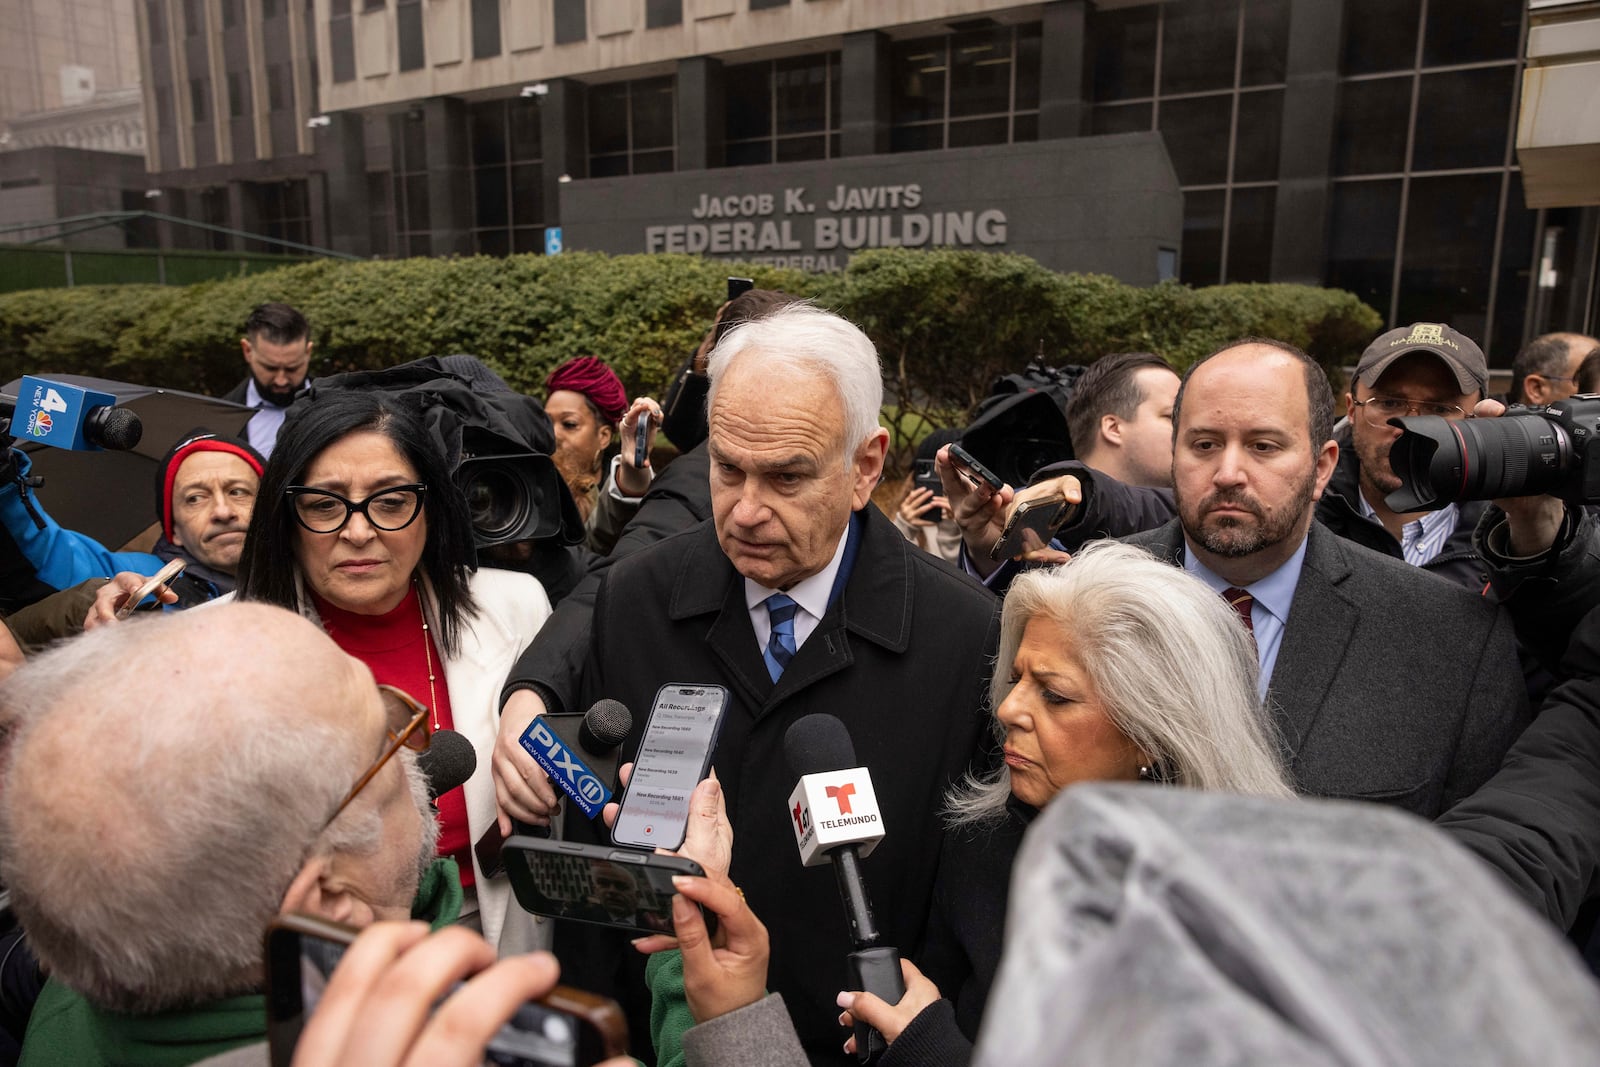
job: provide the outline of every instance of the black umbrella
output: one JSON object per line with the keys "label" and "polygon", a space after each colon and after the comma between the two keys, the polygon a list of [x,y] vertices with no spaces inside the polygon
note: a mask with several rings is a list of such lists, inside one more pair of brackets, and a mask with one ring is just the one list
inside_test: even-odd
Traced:
{"label": "black umbrella", "polygon": [[[21,441],[17,446],[30,455],[33,473],[45,479],[35,496],[62,527],[87,534],[113,550],[128,542],[158,519],[154,481],[156,467],[162,457],[189,432],[202,427],[225,437],[238,437],[254,411],[246,406],[211,397],[181,391],[74,375],[47,375],[52,380],[113,395],[121,406],[139,415],[143,429],[139,445],[131,451],[74,452]],[[21,379],[6,384],[3,394],[14,399],[20,390]]]}

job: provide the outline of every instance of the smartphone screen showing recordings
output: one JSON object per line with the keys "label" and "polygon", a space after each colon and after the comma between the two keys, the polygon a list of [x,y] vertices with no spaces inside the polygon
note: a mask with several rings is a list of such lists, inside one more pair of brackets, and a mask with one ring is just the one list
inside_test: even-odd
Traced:
{"label": "smartphone screen showing recordings", "polygon": [[729,694],[721,687],[670,683],[658,691],[612,834],[613,842],[641,847],[675,849],[682,844],[688,817],[690,794],[710,768],[712,753]]}

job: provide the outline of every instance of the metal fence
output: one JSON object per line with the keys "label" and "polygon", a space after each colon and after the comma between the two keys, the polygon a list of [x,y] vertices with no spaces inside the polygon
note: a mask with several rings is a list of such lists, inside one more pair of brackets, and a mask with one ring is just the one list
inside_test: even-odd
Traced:
{"label": "metal fence", "polygon": [[0,245],[0,293],[28,289],[92,285],[137,283],[179,285],[251,274],[309,261],[316,257],[247,253],[169,250],[79,250],[30,246]]}

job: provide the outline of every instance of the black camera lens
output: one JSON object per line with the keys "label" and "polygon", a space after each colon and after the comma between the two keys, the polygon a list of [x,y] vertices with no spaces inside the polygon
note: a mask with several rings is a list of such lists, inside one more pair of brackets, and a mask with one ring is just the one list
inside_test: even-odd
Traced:
{"label": "black camera lens", "polygon": [[470,519],[476,535],[482,540],[491,540],[499,537],[521,525],[529,510],[527,495],[522,484],[504,470],[485,465],[474,470],[465,477],[462,489],[467,501]]}
{"label": "black camera lens", "polygon": [[1560,491],[1577,462],[1565,429],[1542,414],[1520,414],[1488,419],[1452,420],[1436,416],[1407,417],[1390,420],[1404,431],[1391,447],[1390,464],[1403,486],[1385,498],[1389,506],[1401,514],[1439,508],[1453,501],[1492,499]]}

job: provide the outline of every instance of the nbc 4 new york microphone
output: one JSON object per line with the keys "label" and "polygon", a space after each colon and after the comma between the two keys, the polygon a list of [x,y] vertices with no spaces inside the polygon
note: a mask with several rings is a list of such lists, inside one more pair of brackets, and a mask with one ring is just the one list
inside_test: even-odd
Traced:
{"label": "nbc 4 new york microphone", "polygon": [[[871,992],[889,1004],[897,1004],[906,992],[897,949],[881,942],[859,860],[871,852],[885,832],[869,770],[857,764],[853,744],[841,720],[821,712],[797,719],[784,734],[785,758],[799,781],[789,800],[792,827],[804,866],[832,864],[847,917],[854,951],[847,957],[855,989]],[[876,1058],[888,1046],[880,1033],[858,1019],[855,1025],[857,1055],[862,1063]]]}
{"label": "nbc 4 new york microphone", "polygon": [[16,398],[0,397],[0,417],[9,423],[0,431],[21,439],[72,451],[125,450],[135,448],[142,436],[142,425],[136,413],[116,406],[118,400],[111,394],[61,381],[25,375],[19,382]]}
{"label": "nbc 4 new york microphone", "polygon": [[596,818],[613,794],[606,782],[615,774],[617,749],[632,727],[632,714],[620,701],[600,700],[582,715],[545,715],[536,717],[521,736],[520,743],[562,792],[590,819]]}

